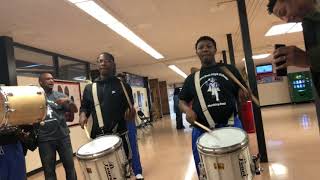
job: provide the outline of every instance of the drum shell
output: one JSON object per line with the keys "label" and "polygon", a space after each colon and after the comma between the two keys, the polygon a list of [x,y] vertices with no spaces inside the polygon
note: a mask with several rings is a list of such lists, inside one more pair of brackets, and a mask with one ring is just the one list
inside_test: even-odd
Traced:
{"label": "drum shell", "polygon": [[253,179],[252,166],[252,162],[250,153],[248,147],[243,147],[243,148],[233,152],[232,153],[216,155],[212,154],[207,154],[199,152],[200,157],[205,173],[206,179],[209,180],[251,180]]}
{"label": "drum shell", "polygon": [[[126,178],[126,165],[128,165],[128,161],[127,161],[121,138],[119,138],[120,140],[116,145],[102,152],[94,154],[88,155],[80,155],[77,151],[76,155],[80,163],[80,165],[86,180],[100,180],[111,179],[115,178],[121,180],[125,180]],[[104,136],[100,137],[98,138],[104,138],[102,137]]]}
{"label": "drum shell", "polygon": [[[217,147],[208,148],[208,146],[202,145],[200,143],[201,138],[207,135],[206,138],[210,137],[208,133],[204,133],[197,141],[197,147],[202,165],[201,174],[204,174],[207,180],[212,180],[210,179],[219,180],[249,180],[253,179],[252,169],[254,165],[249,151],[249,141],[248,136],[246,132],[238,128],[229,127],[225,128],[218,129],[213,132],[212,137],[214,139],[217,134],[217,138],[226,137],[224,136],[218,135],[219,131],[224,133],[232,131],[244,135],[242,140],[232,145],[224,147],[220,147],[221,144],[217,144]],[[222,142],[228,139],[220,139]],[[226,138],[232,138],[232,134],[230,134],[231,137]]]}
{"label": "drum shell", "polygon": [[42,88],[35,86],[3,86],[0,90],[0,102],[1,120],[6,118],[7,122],[6,126],[13,126],[31,124],[40,122],[44,120],[46,116],[47,112],[46,99],[44,90]]}

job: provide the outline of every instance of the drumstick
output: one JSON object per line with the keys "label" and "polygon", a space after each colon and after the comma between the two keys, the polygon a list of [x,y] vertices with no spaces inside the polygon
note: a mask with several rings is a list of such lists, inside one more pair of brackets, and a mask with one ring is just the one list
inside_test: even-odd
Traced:
{"label": "drumstick", "polygon": [[86,135],[89,140],[91,139],[87,129],[86,125],[84,125],[84,130]]}
{"label": "drumstick", "polygon": [[194,121],[194,124],[198,126],[204,130],[210,133],[211,131],[212,133],[212,130],[203,125],[196,121]]}
{"label": "drumstick", "polygon": [[242,85],[242,83],[227,69],[225,68],[227,67],[220,67],[223,72],[237,84],[242,90],[251,95],[253,102],[258,106],[260,106],[260,103],[258,99],[251,93],[249,93],[248,89]]}

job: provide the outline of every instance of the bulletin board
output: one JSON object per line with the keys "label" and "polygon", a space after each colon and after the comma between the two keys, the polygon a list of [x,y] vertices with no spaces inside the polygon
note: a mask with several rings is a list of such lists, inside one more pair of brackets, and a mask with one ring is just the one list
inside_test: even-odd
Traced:
{"label": "bulletin board", "polygon": [[[81,98],[80,83],[78,82],[68,81],[60,80],[56,80],[55,78],[54,82],[54,86],[53,90],[56,91],[60,92],[64,94],[74,101],[78,108],[79,110],[81,103]],[[72,122],[67,122],[68,126],[78,125],[79,123],[79,116],[80,115],[76,114],[74,116],[74,121]]]}

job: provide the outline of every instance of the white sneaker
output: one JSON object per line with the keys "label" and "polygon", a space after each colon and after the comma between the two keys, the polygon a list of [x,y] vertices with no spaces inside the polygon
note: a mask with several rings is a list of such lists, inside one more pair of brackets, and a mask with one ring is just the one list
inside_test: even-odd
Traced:
{"label": "white sneaker", "polygon": [[144,180],[144,176],[143,178],[142,174],[138,174],[134,177],[136,177],[136,180]]}

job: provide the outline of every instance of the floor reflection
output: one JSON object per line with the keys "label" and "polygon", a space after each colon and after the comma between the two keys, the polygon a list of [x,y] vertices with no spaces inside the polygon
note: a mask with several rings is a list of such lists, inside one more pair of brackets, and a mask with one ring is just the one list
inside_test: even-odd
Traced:
{"label": "floor reflection", "polygon": [[284,176],[288,175],[288,168],[285,166],[279,163],[271,163],[273,164],[269,165],[269,171],[271,176]]}

